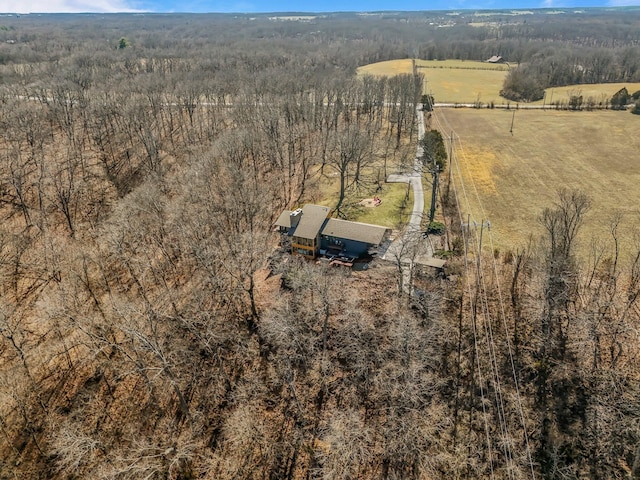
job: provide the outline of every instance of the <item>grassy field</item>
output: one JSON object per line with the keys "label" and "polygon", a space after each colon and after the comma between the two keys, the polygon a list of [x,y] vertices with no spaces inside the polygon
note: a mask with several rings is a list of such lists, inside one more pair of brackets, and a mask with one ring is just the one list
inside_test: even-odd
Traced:
{"label": "grassy field", "polygon": [[[556,101],[568,101],[572,95],[582,95],[584,100],[591,97],[598,101],[602,99],[609,99],[617,92],[625,86],[630,94],[640,90],[640,83],[611,83],[609,84],[575,85],[570,86],[549,88],[545,90],[545,97],[544,101],[547,103],[552,103]],[[536,104],[543,104],[543,99],[533,103]]]}
{"label": "grassy field", "polygon": [[[527,242],[530,235],[536,240],[543,232],[537,220],[543,209],[554,202],[557,190],[562,187],[583,190],[593,199],[593,205],[582,233],[583,249],[589,244],[588,239],[608,240],[607,231],[614,212],[621,212],[624,216],[622,232],[628,245],[633,238],[640,208],[640,136],[636,135],[640,128],[640,117],[626,112],[599,111],[595,112],[535,111],[520,110],[512,117],[514,111],[459,109],[442,109],[437,111],[437,119],[445,132],[455,131],[461,142],[456,142],[455,153],[463,179],[466,195],[462,192],[460,180],[456,180],[460,194],[463,217],[470,213],[478,222],[487,218],[491,220],[494,243],[502,250],[513,249]],[[513,136],[508,132],[513,118],[514,122]]]}
{"label": "grassy field", "polygon": [[399,60],[393,60],[380,62],[367,65],[357,68],[357,74],[362,75],[391,76],[406,73],[412,73],[412,63],[411,59],[401,59]]}
{"label": "grassy field", "polygon": [[[439,61],[416,60],[416,64],[420,72],[424,73],[426,79],[425,92],[433,94],[436,102],[471,103],[478,100],[484,103],[494,102],[499,103],[507,103],[498,93],[502,87],[503,82],[508,70],[508,66],[503,64],[489,64],[481,62],[453,60]],[[376,63],[358,68],[358,74],[383,75],[391,76],[402,73],[412,73],[412,59],[403,59]]]}
{"label": "grassy field", "polygon": [[[479,101],[484,104],[492,102],[496,104],[506,104],[510,102],[499,95],[509,68],[506,64],[489,64],[481,62],[454,60],[435,61],[416,60],[420,72],[426,74],[425,93],[432,93],[437,103],[472,103]],[[567,101],[571,95],[582,95],[584,99],[591,97],[598,101],[608,99],[620,89],[626,87],[630,93],[640,90],[640,83],[613,83],[614,84],[579,85],[550,88],[546,90],[545,99],[531,103],[536,104],[551,103],[555,101]],[[383,75],[391,76],[402,73],[412,73],[412,59],[402,59],[375,63],[358,68],[358,74]]]}

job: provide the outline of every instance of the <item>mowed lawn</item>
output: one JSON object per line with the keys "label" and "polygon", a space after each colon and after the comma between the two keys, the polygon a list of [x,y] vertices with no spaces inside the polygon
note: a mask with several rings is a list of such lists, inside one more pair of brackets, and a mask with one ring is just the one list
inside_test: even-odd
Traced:
{"label": "mowed lawn", "polygon": [[[581,189],[593,199],[593,205],[582,232],[582,248],[585,252],[591,238],[608,241],[608,226],[616,211],[624,215],[621,232],[626,244],[624,250],[629,253],[640,216],[640,154],[640,117],[629,113],[608,111],[582,112],[518,110],[513,117],[513,110],[437,109],[436,114],[437,122],[448,136],[452,130],[456,133],[455,153],[464,188],[454,167],[456,183],[462,205],[462,214],[465,219],[469,213],[477,221],[490,219],[494,245],[503,251],[523,246],[531,236],[535,242],[544,231],[538,221],[543,208],[553,205],[558,188]],[[513,135],[508,131],[514,118]]]}
{"label": "mowed lawn", "polygon": [[[413,203],[413,194],[406,183],[387,183],[383,181],[379,189],[371,184],[368,189],[364,189],[358,194],[350,193],[346,199],[342,207],[347,216],[348,220],[379,225],[391,228],[400,228],[408,221],[412,211]],[[319,191],[317,199],[312,199],[313,203],[333,208],[337,203],[339,196],[339,186],[336,176],[330,173],[328,177],[324,177],[319,180]],[[377,195],[381,201],[380,205],[376,207],[361,206],[358,202],[372,198]]]}

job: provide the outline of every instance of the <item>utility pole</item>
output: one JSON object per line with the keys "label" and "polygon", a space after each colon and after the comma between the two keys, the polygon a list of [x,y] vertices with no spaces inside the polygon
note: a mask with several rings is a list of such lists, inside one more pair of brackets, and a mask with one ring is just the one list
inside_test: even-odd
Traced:
{"label": "utility pole", "polygon": [[[465,260],[466,260],[468,253],[469,242],[470,228],[471,223],[470,222],[470,214],[468,214],[466,223],[462,223],[461,227],[462,229],[463,235],[465,242]],[[465,236],[465,228],[467,229],[466,234]]]}
{"label": "utility pole", "polygon": [[[484,221],[484,220],[479,223],[470,220],[470,214],[468,214],[467,222],[461,223],[461,226],[465,240],[465,256],[468,250],[468,241],[471,234],[471,228],[473,227],[476,233],[479,226],[481,228],[480,235],[480,239],[479,252],[482,247],[482,233],[485,226],[490,232],[491,226],[491,222],[488,220]],[[466,229],[466,235],[464,234]]]}
{"label": "utility pole", "polygon": [[462,223],[461,226],[464,230],[464,228],[469,229],[472,227],[476,230],[479,225],[482,228],[486,227],[489,232],[491,227],[491,222],[488,220],[484,221],[484,219],[481,223],[477,223],[475,220],[473,221],[470,220],[470,214],[468,214],[468,218],[466,223]]}
{"label": "utility pole", "polygon": [[513,128],[515,116],[516,111],[514,110],[513,112],[511,124],[510,131],[511,135],[513,135]]}
{"label": "utility pole", "polygon": [[453,152],[453,143],[454,133],[452,130],[450,134],[449,157],[449,184],[451,183],[452,177],[452,172]]}

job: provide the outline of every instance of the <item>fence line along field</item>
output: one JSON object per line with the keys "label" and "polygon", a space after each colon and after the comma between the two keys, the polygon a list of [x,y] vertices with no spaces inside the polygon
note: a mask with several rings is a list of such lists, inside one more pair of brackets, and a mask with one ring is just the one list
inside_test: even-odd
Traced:
{"label": "fence line along field", "polygon": [[[531,235],[535,241],[543,232],[538,220],[542,211],[557,199],[556,191],[563,187],[582,190],[592,198],[592,207],[582,231],[583,249],[592,238],[610,242],[609,226],[616,213],[623,213],[620,232],[628,247],[634,236],[640,202],[640,137],[635,134],[640,126],[640,118],[627,112],[602,111],[592,112],[544,111],[540,110],[438,109],[436,115],[444,134],[448,136],[454,131],[454,151],[461,175],[453,175],[458,191],[463,185],[467,196],[461,195],[461,215],[466,218],[469,213],[478,221],[490,219],[495,244],[503,251],[517,248],[527,242]],[[513,119],[513,135],[509,131]]]}

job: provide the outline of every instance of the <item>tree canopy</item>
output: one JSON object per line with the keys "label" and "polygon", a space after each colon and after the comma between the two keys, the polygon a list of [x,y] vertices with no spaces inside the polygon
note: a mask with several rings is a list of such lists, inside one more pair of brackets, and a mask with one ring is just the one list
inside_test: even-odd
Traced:
{"label": "tree canopy", "polygon": [[428,166],[437,167],[439,171],[443,171],[446,166],[448,156],[442,135],[439,130],[432,129],[427,131],[421,140],[420,143],[423,149],[423,163]]}

